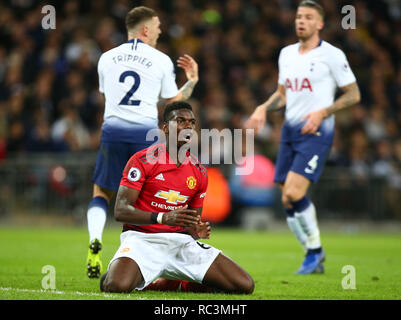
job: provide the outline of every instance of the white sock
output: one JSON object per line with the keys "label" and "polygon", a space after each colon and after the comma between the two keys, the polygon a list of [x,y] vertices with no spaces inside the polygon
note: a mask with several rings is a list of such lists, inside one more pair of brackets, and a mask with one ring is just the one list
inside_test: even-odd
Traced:
{"label": "white sock", "polygon": [[102,241],[102,235],[106,220],[106,212],[103,208],[95,206],[89,208],[87,214],[89,237],[90,242],[95,239]]}
{"label": "white sock", "polygon": [[297,218],[293,217],[287,217],[287,223],[290,229],[295,235],[298,241],[302,246],[302,247],[306,252],[307,250],[306,244],[307,242],[307,236],[300,224]]}
{"label": "white sock", "polygon": [[301,212],[296,212],[295,215],[296,219],[299,221],[300,225],[307,236],[306,245],[307,249],[316,249],[321,247],[320,233],[317,222],[316,215],[316,211],[312,202],[306,209]]}

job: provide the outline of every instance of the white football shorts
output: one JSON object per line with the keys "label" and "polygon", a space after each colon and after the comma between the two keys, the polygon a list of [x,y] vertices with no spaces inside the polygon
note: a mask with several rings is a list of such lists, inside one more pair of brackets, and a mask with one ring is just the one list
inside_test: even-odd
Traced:
{"label": "white football shorts", "polygon": [[108,268],[114,260],[123,257],[127,257],[133,259],[138,265],[141,271],[144,281],[136,289],[141,290],[151,283],[159,277],[176,280],[187,280],[201,283],[207,271],[218,255],[221,251],[209,245],[204,244],[193,239],[190,235],[177,233],[146,233],[128,230],[122,233],[120,237],[121,245],[110,262]]}

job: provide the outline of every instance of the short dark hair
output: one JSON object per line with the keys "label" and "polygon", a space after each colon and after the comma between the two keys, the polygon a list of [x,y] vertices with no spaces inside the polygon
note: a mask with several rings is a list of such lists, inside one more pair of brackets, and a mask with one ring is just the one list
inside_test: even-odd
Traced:
{"label": "short dark hair", "polygon": [[171,112],[176,110],[185,109],[192,111],[193,111],[192,106],[188,103],[184,101],[174,101],[174,102],[167,104],[164,111],[163,116],[163,120],[165,123],[169,121],[171,118],[170,113],[171,115]]}
{"label": "short dark hair", "polygon": [[300,7],[306,7],[313,8],[318,11],[322,18],[323,20],[325,13],[323,7],[315,1],[313,0],[304,0],[297,6]]}
{"label": "short dark hair", "polygon": [[127,30],[128,31],[129,31],[136,27],[139,23],[157,16],[157,15],[156,11],[150,8],[144,6],[140,6],[132,9],[128,12],[125,19],[125,23]]}

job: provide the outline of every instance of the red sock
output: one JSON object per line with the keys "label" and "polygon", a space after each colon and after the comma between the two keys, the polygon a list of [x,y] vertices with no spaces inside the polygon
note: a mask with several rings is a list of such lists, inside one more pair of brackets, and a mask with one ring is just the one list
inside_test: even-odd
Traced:
{"label": "red sock", "polygon": [[182,280],[171,280],[163,278],[159,278],[153,282],[143,289],[144,290],[166,291],[170,291],[193,292],[212,292],[211,288],[204,285],[193,282]]}
{"label": "red sock", "polygon": [[193,282],[182,280],[181,283],[181,291],[186,292],[196,292],[198,293],[203,292],[212,292],[212,288],[209,287],[205,285],[194,282]]}
{"label": "red sock", "polygon": [[160,278],[154,281],[142,290],[166,291],[177,291],[181,285],[181,281],[179,280],[169,280],[164,278]]}

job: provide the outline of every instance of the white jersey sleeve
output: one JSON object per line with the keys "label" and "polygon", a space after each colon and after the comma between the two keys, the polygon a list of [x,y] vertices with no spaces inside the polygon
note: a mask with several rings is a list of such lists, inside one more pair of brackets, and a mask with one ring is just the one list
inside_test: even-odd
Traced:
{"label": "white jersey sleeve", "polygon": [[331,58],[327,60],[330,67],[331,72],[336,82],[337,86],[341,88],[354,82],[356,82],[356,79],[350,67],[346,57],[342,50],[336,48],[336,50],[332,50]]}
{"label": "white jersey sleeve", "polygon": [[99,60],[97,68],[98,72],[99,84],[99,91],[102,93],[104,93],[104,82],[103,69],[102,71],[103,66],[102,59],[102,55]]}
{"label": "white jersey sleeve", "polygon": [[283,74],[284,73],[280,71],[284,68],[282,68],[283,58],[283,50],[281,50],[279,55],[278,62],[278,83],[281,85],[285,85],[285,79]]}
{"label": "white jersey sleeve", "polygon": [[162,81],[161,91],[160,95],[163,99],[167,99],[175,97],[178,93],[178,89],[175,80],[176,77],[173,63],[172,63],[171,59],[166,59],[166,62],[164,75]]}

